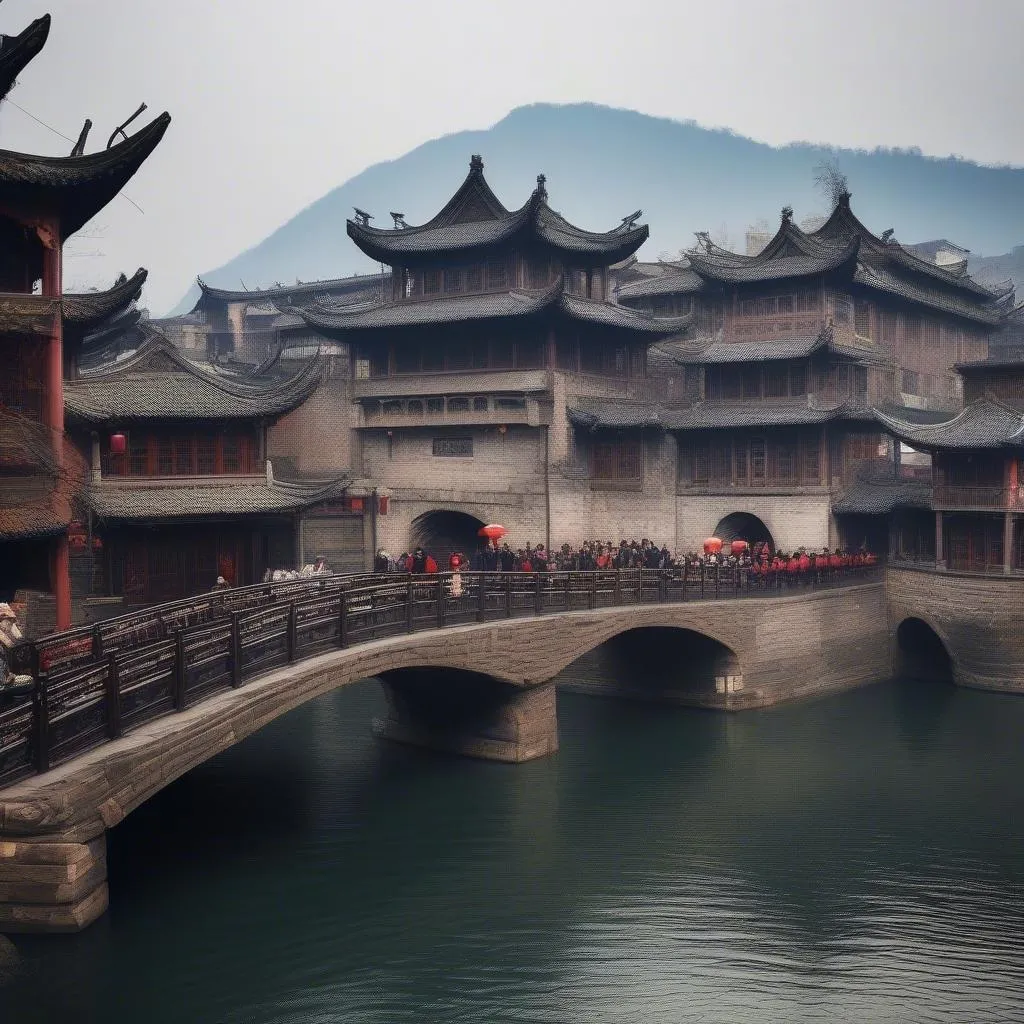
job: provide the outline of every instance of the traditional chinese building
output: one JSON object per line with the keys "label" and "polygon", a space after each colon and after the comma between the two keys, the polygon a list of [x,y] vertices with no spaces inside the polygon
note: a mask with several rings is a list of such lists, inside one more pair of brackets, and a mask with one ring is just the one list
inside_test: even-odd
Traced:
{"label": "traditional chinese building", "polygon": [[903,510],[894,519],[894,549],[903,560],[930,563],[956,571],[1008,574],[1024,570],[1024,476],[1021,464],[1024,453],[1024,358],[1000,354],[957,366],[964,382],[965,408],[957,415],[937,423],[916,423],[879,413],[881,425],[903,443],[932,456],[933,514],[912,516]]}
{"label": "traditional chinese building", "polygon": [[686,408],[663,416],[679,445],[680,543],[691,546],[708,533],[770,538],[779,546],[886,545],[887,531],[880,513],[902,501],[924,502],[920,482],[893,473],[900,453],[879,428],[874,409],[919,420],[945,419],[963,403],[956,363],[986,356],[989,337],[1002,322],[1012,301],[1012,290],[989,291],[966,275],[966,260],[941,266],[911,253],[891,239],[891,230],[877,237],[854,216],[846,194],[823,225],[809,233],[796,226],[787,207],[777,233],[756,256],[727,252],[703,236],[685,261],[622,283],[615,296],[623,304],[653,312],[696,308],[701,344],[663,346],[682,376]]}
{"label": "traditional chinese building", "polygon": [[310,327],[345,346],[351,360],[349,390],[354,407],[349,464],[379,511],[378,542],[397,551],[420,542],[438,553],[475,547],[478,526],[495,521],[508,527],[516,544],[578,542],[581,536],[649,535],[671,541],[674,530],[674,481],[664,471],[675,464],[652,409],[666,394],[666,381],[649,373],[647,354],[652,341],[687,330],[688,317],[657,317],[610,302],[610,267],[630,257],[648,237],[638,211],[607,232],[592,232],[574,226],[551,207],[544,175],[522,207],[509,211],[487,185],[480,156],[473,156],[467,178],[438,214],[422,225],[409,226],[401,213],[392,213],[394,227],[377,229],[362,210],[348,224],[348,235],[365,254],[391,268],[386,300],[347,307],[307,303],[296,310]]}
{"label": "traditional chinese building", "polygon": [[293,286],[277,285],[271,288],[231,290],[212,287],[199,278],[200,296],[190,313],[182,317],[161,321],[159,327],[181,348],[193,351],[207,359],[217,361],[261,362],[281,347],[292,349],[316,349],[322,341],[290,308],[311,303],[345,304],[380,300],[391,284],[387,275],[377,274],[310,282],[297,281]]}
{"label": "traditional chinese building", "polygon": [[[90,460],[89,535],[95,550],[88,597],[113,597],[131,605],[174,599],[208,590],[220,575],[234,586],[257,582],[268,568],[293,567],[299,560],[301,517],[307,510],[327,514],[343,499],[345,479],[293,482],[277,480],[267,459],[267,429],[276,419],[300,405],[316,390],[324,370],[320,355],[286,368],[275,362],[238,374],[187,359],[165,337],[148,328],[146,339],[131,355],[116,362],[84,370],[64,387],[68,430]],[[363,517],[355,516],[350,556],[335,567],[342,569],[363,568]]]}
{"label": "traditional chinese building", "polygon": [[[5,477],[0,498],[0,564],[4,567],[2,583],[5,598],[22,588],[52,593],[52,622],[62,629],[72,622],[68,529],[76,514],[80,476],[73,452],[64,439],[63,375],[74,356],[65,356],[65,336],[71,339],[101,313],[82,298],[62,295],[62,244],[116,196],[158,144],[171,120],[166,112],[129,138],[123,126],[113,134],[105,150],[85,155],[89,121],[68,157],[47,157],[0,150],[0,355],[4,368],[0,399],[5,422],[0,470]],[[46,42],[50,18],[40,18],[18,36],[4,37],[0,46],[0,100]]]}

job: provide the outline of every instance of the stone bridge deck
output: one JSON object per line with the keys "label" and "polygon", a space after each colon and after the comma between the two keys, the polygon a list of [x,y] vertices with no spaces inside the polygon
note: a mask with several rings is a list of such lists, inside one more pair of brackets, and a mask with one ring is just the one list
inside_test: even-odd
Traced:
{"label": "stone bridge deck", "polygon": [[[572,664],[600,649],[615,653],[655,687],[638,694],[726,709],[755,707],[884,679],[892,673],[883,582],[856,578],[767,592],[741,579],[674,580],[640,571],[629,574],[563,574],[540,579],[510,574],[502,581],[466,573],[454,587],[450,577],[405,580],[357,578],[318,584],[318,592],[287,590],[243,609],[251,595],[233,591],[234,607],[219,607],[212,597],[205,621],[187,625],[197,606],[171,606],[88,633],[52,638],[38,647],[43,685],[27,733],[14,732],[7,751],[19,745],[41,773],[11,781],[0,793],[0,931],[77,931],[103,913],[107,903],[104,831],[180,775],[308,700],[357,680],[377,676],[388,694],[389,716],[378,727],[385,736],[479,757],[518,762],[557,750],[555,687]],[[607,693],[609,683],[598,678],[589,684]],[[642,636],[642,653],[627,648]]]}

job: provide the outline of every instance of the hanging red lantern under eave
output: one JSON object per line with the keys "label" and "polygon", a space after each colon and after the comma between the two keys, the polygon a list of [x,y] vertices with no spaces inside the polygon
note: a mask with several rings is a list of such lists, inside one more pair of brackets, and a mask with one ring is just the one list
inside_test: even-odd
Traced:
{"label": "hanging red lantern under eave", "polygon": [[110,440],[110,453],[119,455],[126,453],[127,441],[126,435],[122,433],[116,433],[111,435]]}
{"label": "hanging red lantern under eave", "polygon": [[703,543],[703,549],[706,554],[718,554],[721,550],[723,546],[723,541],[717,537],[709,537]]}
{"label": "hanging red lantern under eave", "polygon": [[387,515],[389,498],[386,496],[379,496],[378,503],[378,514],[382,516]]}
{"label": "hanging red lantern under eave", "polygon": [[748,541],[739,539],[731,541],[730,548],[731,554],[734,556],[738,556],[748,549]]}
{"label": "hanging red lantern under eave", "polygon": [[85,548],[87,541],[87,535],[85,529],[80,521],[74,520],[68,525],[68,542],[70,547],[76,549]]}

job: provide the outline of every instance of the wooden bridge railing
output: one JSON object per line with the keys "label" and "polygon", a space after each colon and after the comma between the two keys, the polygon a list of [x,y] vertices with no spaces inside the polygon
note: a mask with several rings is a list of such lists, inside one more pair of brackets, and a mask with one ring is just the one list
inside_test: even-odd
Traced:
{"label": "wooden bridge railing", "polygon": [[848,567],[799,573],[757,573],[743,568],[702,567],[672,570],[614,570],[585,572],[329,575],[221,591],[151,608],[49,636],[25,649],[37,683],[31,696],[0,692],[0,787],[50,769],[162,715],[180,711],[283,666],[328,651],[406,633],[505,618],[626,605],[761,596],[864,582],[876,575],[874,567]]}

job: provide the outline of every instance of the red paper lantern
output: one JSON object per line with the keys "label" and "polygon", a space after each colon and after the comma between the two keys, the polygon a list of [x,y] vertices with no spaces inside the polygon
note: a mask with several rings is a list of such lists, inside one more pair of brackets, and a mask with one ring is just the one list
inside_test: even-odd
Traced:
{"label": "red paper lantern", "polygon": [[730,545],[731,555],[738,556],[748,549],[748,542],[745,540],[733,540]]}
{"label": "red paper lantern", "polygon": [[498,524],[488,524],[478,530],[478,536],[485,537],[493,543],[497,548],[498,540],[507,533],[507,529]]}
{"label": "red paper lantern", "polygon": [[723,541],[719,538],[715,537],[711,537],[704,540],[703,547],[705,554],[718,554],[721,550],[723,546]]}
{"label": "red paper lantern", "polygon": [[389,498],[386,496],[380,496],[378,503],[378,514],[382,516],[387,515]]}
{"label": "red paper lantern", "polygon": [[127,443],[126,435],[122,433],[116,433],[110,436],[110,450],[112,454],[125,454]]}

